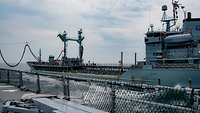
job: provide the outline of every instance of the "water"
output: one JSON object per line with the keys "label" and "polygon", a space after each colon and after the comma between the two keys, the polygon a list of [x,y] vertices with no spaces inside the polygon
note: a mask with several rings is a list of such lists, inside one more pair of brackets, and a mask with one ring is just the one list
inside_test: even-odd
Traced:
{"label": "water", "polygon": [[[14,67],[10,67],[4,63],[0,63],[0,68],[10,69],[17,70],[26,71],[30,71],[30,70],[29,66],[25,63],[20,63],[18,66]],[[13,65],[12,62],[11,65]]]}

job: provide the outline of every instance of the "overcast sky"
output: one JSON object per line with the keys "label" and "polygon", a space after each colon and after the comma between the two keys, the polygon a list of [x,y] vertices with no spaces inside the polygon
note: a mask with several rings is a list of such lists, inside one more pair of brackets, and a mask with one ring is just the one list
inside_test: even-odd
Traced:
{"label": "overcast sky", "polygon": [[[168,7],[167,15],[172,17],[172,9],[171,0],[0,0],[0,48],[7,62],[12,63],[17,63],[22,55],[23,49],[25,44],[28,43],[35,55],[38,55],[40,47],[42,50],[42,61],[48,61],[48,56],[53,54],[56,58],[63,49],[63,43],[57,36],[58,32],[67,31],[68,37],[77,39],[79,28],[82,28],[84,38],[83,42],[84,50],[83,58],[85,63],[89,61],[99,63],[118,63],[122,50],[124,53],[124,63],[134,63],[134,53],[137,52],[137,60],[143,60],[145,57],[145,52],[144,35],[147,31],[150,23],[154,23],[154,30],[162,30],[162,24],[160,21],[163,13],[161,9],[162,5],[166,4]],[[192,17],[195,18],[200,17],[199,8],[200,0],[181,0],[178,2],[184,5],[186,10],[192,12]],[[67,49],[67,57],[78,57],[78,43],[69,41]],[[27,48],[24,58],[21,62],[31,61],[35,61]],[[179,15],[179,20],[178,25],[182,26],[183,13],[183,9],[178,9]],[[0,57],[0,62],[4,62],[3,61]]]}

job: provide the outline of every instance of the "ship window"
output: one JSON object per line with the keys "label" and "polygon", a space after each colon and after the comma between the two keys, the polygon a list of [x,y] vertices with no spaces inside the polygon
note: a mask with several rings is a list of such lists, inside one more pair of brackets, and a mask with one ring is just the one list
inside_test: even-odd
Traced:
{"label": "ship window", "polygon": [[181,52],[178,53],[181,55]]}
{"label": "ship window", "polygon": [[155,56],[155,53],[153,53],[153,56]]}
{"label": "ship window", "polygon": [[171,53],[168,54],[171,55]]}
{"label": "ship window", "polygon": [[148,42],[148,39],[145,39],[145,42]]}
{"label": "ship window", "polygon": [[174,55],[174,53],[171,54]]}
{"label": "ship window", "polygon": [[157,46],[157,44],[154,45]]}

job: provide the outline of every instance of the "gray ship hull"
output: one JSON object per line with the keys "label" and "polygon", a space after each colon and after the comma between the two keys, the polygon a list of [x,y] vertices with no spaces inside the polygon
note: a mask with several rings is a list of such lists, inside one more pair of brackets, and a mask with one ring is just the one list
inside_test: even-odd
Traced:
{"label": "gray ship hull", "polygon": [[[163,69],[165,68],[159,69],[155,69],[156,68],[152,69],[131,69],[119,76],[120,81],[123,81],[135,83],[150,84],[157,85],[161,84],[163,86],[171,86],[173,87],[179,84],[182,87],[188,87],[192,86],[194,88],[200,88],[200,70],[197,69],[197,70],[189,68],[185,69]],[[192,80],[191,81],[191,82],[188,81]]]}

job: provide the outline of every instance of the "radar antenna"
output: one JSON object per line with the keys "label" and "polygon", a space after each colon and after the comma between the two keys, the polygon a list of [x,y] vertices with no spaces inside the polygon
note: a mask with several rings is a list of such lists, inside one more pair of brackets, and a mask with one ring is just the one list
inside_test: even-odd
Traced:
{"label": "radar antenna", "polygon": [[[182,5],[177,3],[180,1],[176,1],[172,0],[173,10],[173,18],[171,18],[166,14],[167,8],[167,6],[165,5],[162,6],[162,11],[164,11],[163,15],[161,19],[161,21],[166,23],[166,31],[170,31],[170,28],[174,26],[175,24],[176,26],[176,22],[178,19],[178,15],[177,8],[179,8],[179,5]],[[173,21],[173,25],[170,26],[170,21]]]}

